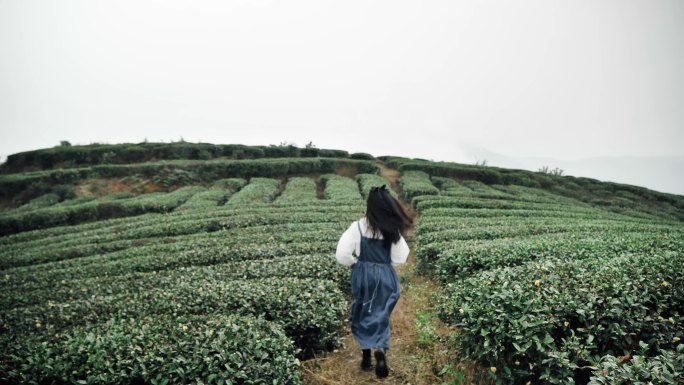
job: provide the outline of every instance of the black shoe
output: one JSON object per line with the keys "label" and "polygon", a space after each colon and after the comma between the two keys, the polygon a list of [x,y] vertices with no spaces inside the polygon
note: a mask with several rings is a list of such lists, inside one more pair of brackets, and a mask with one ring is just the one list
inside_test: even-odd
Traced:
{"label": "black shoe", "polygon": [[375,372],[377,377],[383,378],[388,376],[388,368],[386,360],[386,356],[383,348],[380,350],[376,350],[375,353],[376,365]]}
{"label": "black shoe", "polygon": [[372,366],[371,351],[370,349],[363,349],[362,352],[363,352],[363,356],[361,364],[361,369],[364,371],[368,371],[372,370]]}

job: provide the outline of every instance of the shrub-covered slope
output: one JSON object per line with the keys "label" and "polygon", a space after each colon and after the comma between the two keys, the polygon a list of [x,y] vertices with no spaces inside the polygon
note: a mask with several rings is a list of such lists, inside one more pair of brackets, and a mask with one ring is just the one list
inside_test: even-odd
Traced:
{"label": "shrub-covered slope", "polygon": [[374,158],[370,155],[288,146],[158,144],[69,146],[14,154],[0,169],[0,349],[0,383],[156,383],[166,378],[171,382],[301,384],[297,360],[338,346],[347,309],[349,271],[335,263],[334,249],[341,233],[365,212],[364,201],[370,187],[390,183],[377,173],[381,165],[401,170],[398,195],[421,214],[416,226],[416,246],[420,270],[441,284],[436,315],[459,330],[448,343],[463,358],[490,369],[500,383],[634,383],[639,380],[673,384],[682,379],[683,333],[684,197],[633,186],[517,170],[391,157]]}

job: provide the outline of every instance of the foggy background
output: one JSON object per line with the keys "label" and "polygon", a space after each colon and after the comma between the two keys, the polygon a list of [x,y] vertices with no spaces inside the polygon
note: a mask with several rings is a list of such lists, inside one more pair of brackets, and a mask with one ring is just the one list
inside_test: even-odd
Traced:
{"label": "foggy background", "polygon": [[0,0],[0,158],[21,151],[54,146],[64,139],[72,144],[171,141],[276,145],[283,142],[382,155],[394,155],[467,163],[486,160],[488,165],[533,170],[560,167],[566,174],[645,186],[660,191],[684,194],[684,70],[684,2],[679,0],[541,1],[264,1],[62,1]]}

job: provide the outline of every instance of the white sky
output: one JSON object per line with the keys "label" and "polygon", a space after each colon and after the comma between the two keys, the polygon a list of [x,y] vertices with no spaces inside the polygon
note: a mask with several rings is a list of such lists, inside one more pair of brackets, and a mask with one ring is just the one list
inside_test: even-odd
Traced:
{"label": "white sky", "polygon": [[77,144],[178,140],[252,144],[277,144],[284,141],[366,153],[470,162],[474,156],[466,148],[480,147],[513,157],[551,157],[568,161],[597,156],[684,156],[684,2],[680,0],[464,1],[355,1],[268,1],[262,0],[240,1],[62,1],[0,0],[0,156],[58,144],[61,139]]}

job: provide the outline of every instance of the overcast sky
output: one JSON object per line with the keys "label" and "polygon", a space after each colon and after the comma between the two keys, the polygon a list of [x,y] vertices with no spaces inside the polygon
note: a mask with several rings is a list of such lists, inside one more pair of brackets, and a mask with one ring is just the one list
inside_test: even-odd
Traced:
{"label": "overcast sky", "polygon": [[[180,140],[218,143],[275,144],[286,141],[302,146],[311,141],[318,147],[473,163],[483,150],[514,158],[546,157],[564,161],[610,156],[684,156],[684,2],[680,0],[462,1],[453,0],[329,1],[148,1],[62,1],[0,0],[0,156],[70,141],[74,144]],[[614,178],[630,178],[629,169]]]}

